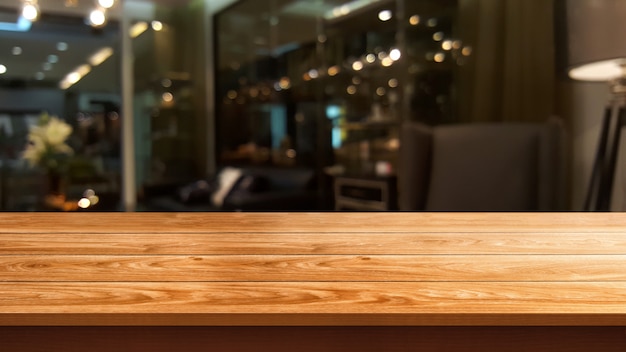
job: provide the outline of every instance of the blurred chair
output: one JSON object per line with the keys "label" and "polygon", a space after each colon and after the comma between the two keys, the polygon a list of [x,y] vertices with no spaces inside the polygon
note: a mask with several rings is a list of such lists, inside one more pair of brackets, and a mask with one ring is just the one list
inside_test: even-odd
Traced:
{"label": "blurred chair", "polygon": [[542,123],[480,123],[445,125],[433,127],[413,122],[405,123],[401,131],[400,162],[398,181],[400,210],[449,211],[547,211],[566,210],[566,164],[564,138],[564,130],[559,120]]}

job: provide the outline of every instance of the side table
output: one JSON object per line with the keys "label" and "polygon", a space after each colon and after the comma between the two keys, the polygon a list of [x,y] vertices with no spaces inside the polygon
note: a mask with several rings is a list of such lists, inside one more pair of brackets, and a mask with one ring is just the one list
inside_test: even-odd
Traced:
{"label": "side table", "polygon": [[365,176],[336,176],[334,180],[334,188],[335,210],[372,211],[376,211],[397,210],[397,189],[395,176],[377,177],[373,176],[369,177]]}

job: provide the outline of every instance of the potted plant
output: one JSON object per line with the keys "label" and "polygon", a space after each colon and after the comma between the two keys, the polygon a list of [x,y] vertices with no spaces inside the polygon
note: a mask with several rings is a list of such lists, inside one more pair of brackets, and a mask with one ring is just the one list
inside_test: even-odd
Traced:
{"label": "potted plant", "polygon": [[61,196],[64,192],[64,181],[67,172],[70,159],[74,153],[73,149],[66,142],[73,129],[69,124],[57,117],[43,113],[40,117],[36,125],[30,126],[27,138],[28,142],[24,151],[22,157],[32,167],[37,167],[42,169],[47,177],[48,185],[47,191],[49,195],[56,195]]}

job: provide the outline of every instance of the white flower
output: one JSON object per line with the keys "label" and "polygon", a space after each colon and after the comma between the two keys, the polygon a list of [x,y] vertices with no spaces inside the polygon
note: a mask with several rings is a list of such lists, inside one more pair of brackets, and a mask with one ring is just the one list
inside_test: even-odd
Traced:
{"label": "white flower", "polygon": [[57,153],[61,153],[71,155],[73,154],[73,150],[68,144],[64,143],[53,146],[53,150]]}
{"label": "white flower", "polygon": [[22,155],[23,159],[27,160],[30,166],[36,166],[40,161],[43,154],[45,153],[46,147],[45,143],[41,137],[36,133],[31,132],[28,136],[28,143],[25,150]]}
{"label": "white flower", "polygon": [[45,136],[45,139],[50,146],[56,146],[64,143],[69,136],[72,132],[72,127],[68,124],[61,120],[56,117],[50,117],[48,122],[43,128],[43,132]]}
{"label": "white flower", "polygon": [[73,154],[73,149],[65,142],[72,132],[72,127],[68,124],[56,117],[51,117],[46,114],[43,114],[38,125],[29,127],[28,143],[21,157],[27,161],[30,166],[42,166],[48,168],[57,168],[64,158]]}

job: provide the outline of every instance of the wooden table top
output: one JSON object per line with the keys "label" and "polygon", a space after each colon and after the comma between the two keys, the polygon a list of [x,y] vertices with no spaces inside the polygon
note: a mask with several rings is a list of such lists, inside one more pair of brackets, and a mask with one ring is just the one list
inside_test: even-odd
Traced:
{"label": "wooden table top", "polygon": [[469,325],[626,325],[626,215],[613,213],[179,213],[0,213],[0,325],[208,325],[231,326],[391,325],[436,326]]}

